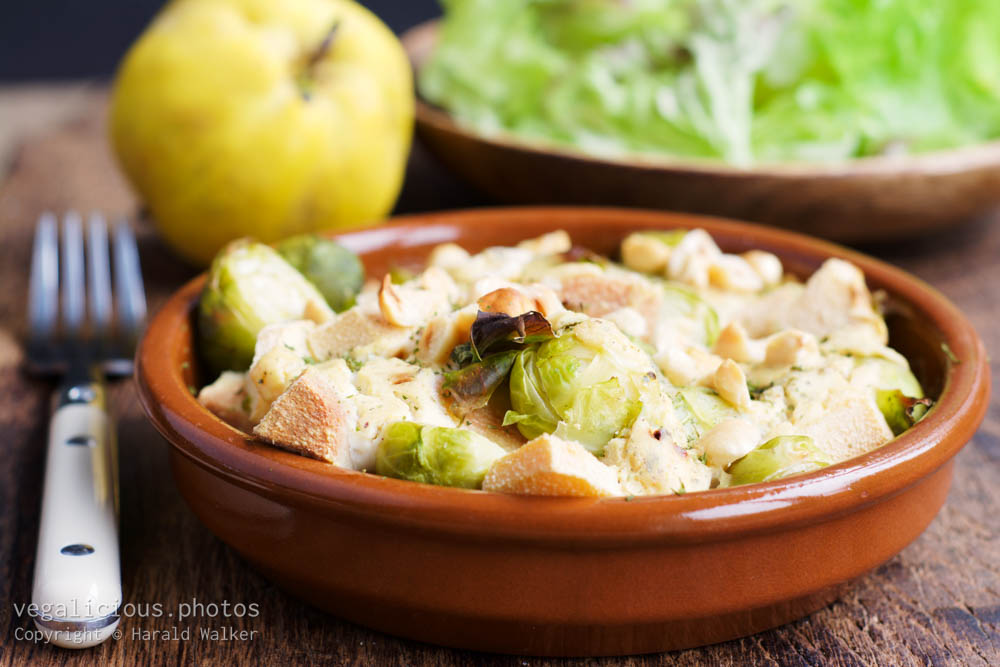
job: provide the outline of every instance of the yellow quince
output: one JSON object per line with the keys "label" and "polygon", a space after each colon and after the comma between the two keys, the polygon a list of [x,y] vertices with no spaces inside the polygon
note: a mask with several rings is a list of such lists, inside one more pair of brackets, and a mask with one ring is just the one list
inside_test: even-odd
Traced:
{"label": "yellow quince", "polygon": [[298,233],[375,223],[389,212],[400,190],[411,139],[414,101],[411,69],[403,49],[390,30],[366,9],[349,0],[175,0],[166,6],[128,52],[117,73],[111,104],[109,135],[123,170],[148,207],[166,241],[184,257],[205,265],[226,242],[245,235],[271,242]]}

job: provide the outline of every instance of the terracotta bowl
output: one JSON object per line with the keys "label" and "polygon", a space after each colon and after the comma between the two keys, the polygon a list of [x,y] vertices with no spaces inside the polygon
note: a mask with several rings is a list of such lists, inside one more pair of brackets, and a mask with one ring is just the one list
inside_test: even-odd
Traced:
{"label": "terracotta bowl", "polygon": [[[558,204],[630,206],[727,216],[780,226],[842,242],[857,243],[903,239],[930,230],[947,228],[985,214],[1000,204],[1000,141],[919,156],[871,157],[835,164],[788,164],[740,169],[716,161],[660,158],[600,159],[565,147],[533,143],[508,135],[485,136],[458,125],[446,111],[417,99],[416,132],[427,147],[456,174],[499,201],[520,204]],[[416,71],[428,59],[436,39],[436,21],[412,28],[402,39]]]}
{"label": "terracotta bowl", "polygon": [[498,652],[556,655],[626,654],[684,648],[734,638],[790,621],[831,602],[843,584],[886,561],[919,535],[938,512],[948,492],[955,455],[972,436],[987,410],[989,385],[985,351],[972,326],[958,310],[930,286],[877,260],[803,236],[748,224],[685,215],[612,209],[516,208],[420,215],[337,237],[362,255],[370,275],[379,275],[393,265],[418,266],[433,245],[452,240],[473,251],[566,228],[577,243],[610,254],[629,230],[703,227],[729,252],[760,248],[777,253],[792,272],[806,277],[829,256],[845,257],[864,270],[872,287],[889,293],[891,342],[911,360],[916,374],[938,402],[925,419],[892,443],[858,458],[810,474],[764,484],[664,497],[585,499],[518,497],[418,484],[338,468],[260,444],[202,409],[188,388],[200,384],[192,319],[203,276],[182,287],[152,320],[138,353],[136,373],[143,407],[170,445],[171,468],[182,495],[204,524],[280,587],[317,607],[371,628],[436,644]]}

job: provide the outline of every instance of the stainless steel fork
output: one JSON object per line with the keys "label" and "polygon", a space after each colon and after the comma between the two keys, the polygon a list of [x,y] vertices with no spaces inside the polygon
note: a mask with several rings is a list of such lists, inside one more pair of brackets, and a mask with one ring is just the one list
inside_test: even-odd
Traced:
{"label": "stainless steel fork", "polygon": [[[31,609],[36,625],[53,644],[79,649],[103,642],[117,628],[122,597],[118,537],[118,498],[116,441],[107,410],[104,377],[131,374],[134,347],[145,321],[145,300],[135,238],[126,221],[112,226],[109,254],[109,226],[101,214],[91,214],[85,226],[80,214],[66,213],[61,225],[52,213],[42,214],[36,229],[32,258],[28,311],[29,329],[27,345],[29,372],[63,377],[53,399]],[[113,289],[110,257],[114,257]]]}

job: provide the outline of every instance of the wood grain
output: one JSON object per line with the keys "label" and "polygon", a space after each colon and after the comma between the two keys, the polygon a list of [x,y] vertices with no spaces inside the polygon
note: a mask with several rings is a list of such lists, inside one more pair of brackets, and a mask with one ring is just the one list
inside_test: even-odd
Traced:
{"label": "wood grain", "polygon": [[[800,621],[766,633],[718,645],[676,653],[607,660],[536,660],[461,652],[396,639],[323,615],[278,591],[200,525],[174,489],[166,462],[166,445],[145,421],[128,380],[113,387],[113,401],[118,418],[121,456],[123,584],[132,615],[122,621],[123,638],[77,654],[16,637],[33,627],[14,607],[29,601],[39,505],[49,384],[23,375],[20,345],[31,225],[42,209],[98,208],[111,212],[133,211],[137,205],[115,170],[103,140],[103,95],[91,92],[79,118],[28,141],[17,154],[0,194],[0,417],[5,436],[0,464],[0,638],[0,665],[229,663],[240,664],[519,665],[523,664],[728,665],[986,665],[1000,663],[1000,403],[994,399],[982,430],[957,459],[954,485],[944,509],[926,532],[902,553],[855,583],[835,604]],[[867,249],[921,276],[959,304],[975,323],[991,351],[1000,350],[1000,332],[995,323],[1000,304],[1000,225],[984,221],[906,244]],[[488,203],[449,178],[418,148],[414,155],[400,208],[406,211]],[[174,260],[142,223],[140,249],[152,308],[194,270]],[[177,615],[180,604],[257,604],[257,617],[222,618],[205,609],[182,621]],[[224,641],[198,638],[199,630],[221,630],[224,626],[254,632],[252,640]],[[192,632],[190,641],[148,637],[152,632],[173,632],[173,628]]]}

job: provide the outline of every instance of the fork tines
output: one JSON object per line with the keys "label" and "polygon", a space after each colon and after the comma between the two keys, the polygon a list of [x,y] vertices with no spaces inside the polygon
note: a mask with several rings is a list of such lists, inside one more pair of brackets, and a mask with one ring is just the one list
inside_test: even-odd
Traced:
{"label": "fork tines", "polygon": [[[72,211],[65,214],[61,226],[54,214],[47,212],[41,216],[36,227],[31,268],[28,309],[28,366],[30,371],[45,374],[66,372],[72,363],[100,364],[106,373],[116,375],[130,374],[135,345],[143,327],[146,313],[144,292],[135,237],[127,221],[122,219],[113,226],[109,247],[109,230],[104,215],[91,213],[85,225],[80,215]],[[112,255],[114,267],[114,290],[112,286]]]}

